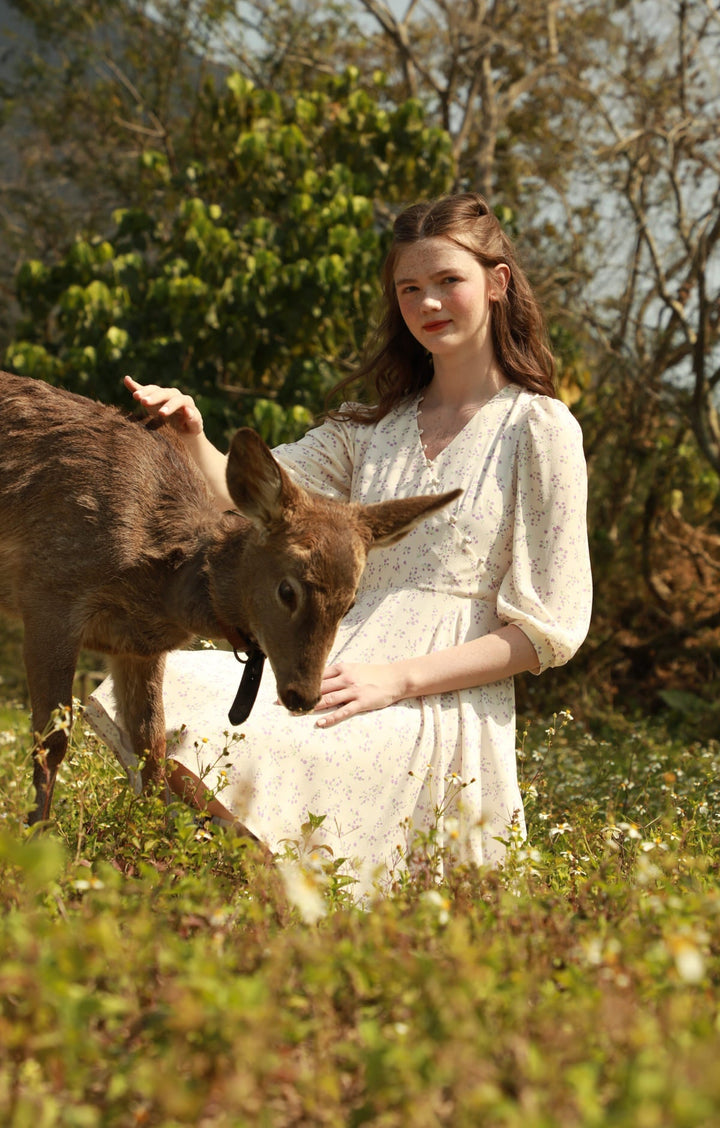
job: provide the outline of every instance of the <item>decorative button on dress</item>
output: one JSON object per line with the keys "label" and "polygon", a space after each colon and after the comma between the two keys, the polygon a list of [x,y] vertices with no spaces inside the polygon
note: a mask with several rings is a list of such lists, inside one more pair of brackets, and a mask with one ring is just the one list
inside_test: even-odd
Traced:
{"label": "decorative button on dress", "polygon": [[[462,495],[395,545],[370,552],[354,607],[341,623],[330,660],[380,662],[413,657],[472,640],[510,622],[524,631],[536,650],[540,669],[565,663],[585,639],[591,611],[591,580],[586,531],[586,471],[579,425],[562,402],[508,385],[482,407],[432,462],[425,457],[417,417],[418,397],[402,404],[374,426],[328,420],[297,443],[277,448],[276,456],[301,485],[329,495],[365,503],[462,487]],[[291,716],[279,703],[268,663],[254,709],[235,739],[226,714],[236,692],[240,671],[233,655],[222,651],[182,651],[169,655],[164,690],[169,755],[197,774],[235,816],[275,852],[299,838],[308,813],[326,816],[316,838],[345,860],[361,894],[401,865],[412,833],[428,828],[462,780],[458,816],[460,856],[481,864],[499,864],[511,825],[525,829],[516,766],[514,688],[511,678],[480,687],[403,701],[382,710],[360,714],[325,730],[316,727],[316,716]],[[91,724],[126,764],[132,759],[116,711],[110,678],[91,697],[86,711]]]}

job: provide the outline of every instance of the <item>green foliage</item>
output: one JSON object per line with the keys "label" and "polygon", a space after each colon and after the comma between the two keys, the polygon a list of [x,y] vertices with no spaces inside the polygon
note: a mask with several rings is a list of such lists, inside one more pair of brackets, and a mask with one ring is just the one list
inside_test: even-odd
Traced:
{"label": "green foliage", "polygon": [[572,666],[571,677],[591,676],[594,686],[603,685],[609,697],[652,709],[659,707],[665,690],[690,692],[704,699],[708,720],[707,731],[712,733],[711,705],[718,695],[718,655],[720,651],[720,538],[720,478],[703,456],[673,396],[636,394],[634,370],[616,362],[607,381],[585,391],[575,408],[584,433],[590,476],[589,522],[595,589],[590,639]]}
{"label": "green foliage", "polygon": [[26,319],[5,358],[13,369],[107,401],[122,398],[121,377],[128,371],[143,383],[180,384],[197,398],[213,438],[243,422],[259,428],[270,441],[302,432],[345,367],[356,360],[371,319],[392,208],[421,194],[439,193],[449,187],[452,165],[447,134],[425,125],[419,104],[411,100],[389,112],[357,85],[357,76],[351,72],[291,99],[257,87],[236,73],[219,94],[208,84],[194,123],[196,140],[181,173],[174,173],[162,152],[144,151],[139,172],[154,203],[147,208],[124,208],[115,213],[115,228],[107,237],[91,233],[77,239],[64,259],[52,267],[35,260],[24,263],[17,276],[17,295]]}
{"label": "green foliage", "polygon": [[[268,865],[242,840],[194,822],[187,810],[135,795],[124,785],[108,752],[79,726],[58,786],[55,826],[43,836],[19,830],[29,798],[23,736],[2,732],[0,826],[0,1118],[11,1128],[41,1125],[351,1125],[570,1128],[598,1125],[711,1128],[720,1113],[716,1003],[720,961],[718,791],[719,745],[669,736],[660,726],[609,717],[590,730],[563,713],[523,734],[519,754],[529,821],[529,841],[512,843],[507,867],[497,874],[460,866],[438,880],[427,865],[365,911],[352,906],[347,893],[292,860]],[[417,844],[417,861],[436,862],[444,842],[436,832]],[[314,903],[296,885],[302,878],[316,889]]]}

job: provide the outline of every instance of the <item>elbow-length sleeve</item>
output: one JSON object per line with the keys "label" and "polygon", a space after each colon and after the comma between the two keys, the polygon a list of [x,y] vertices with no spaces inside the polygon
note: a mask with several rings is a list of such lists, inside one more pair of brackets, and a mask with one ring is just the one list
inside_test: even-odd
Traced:
{"label": "elbow-length sleeve", "polygon": [[500,620],[517,625],[528,636],[538,654],[539,670],[567,663],[585,639],[589,627],[592,602],[592,583],[587,532],[587,473],[580,426],[562,402],[541,396],[533,400],[525,417],[517,449],[516,494],[512,540],[512,562],[500,586],[497,609]]}
{"label": "elbow-length sleeve", "polygon": [[274,455],[283,467],[298,484],[313,492],[343,500],[350,499],[356,455],[357,424],[329,419],[307,432],[303,438],[293,443],[280,445],[273,450]]}

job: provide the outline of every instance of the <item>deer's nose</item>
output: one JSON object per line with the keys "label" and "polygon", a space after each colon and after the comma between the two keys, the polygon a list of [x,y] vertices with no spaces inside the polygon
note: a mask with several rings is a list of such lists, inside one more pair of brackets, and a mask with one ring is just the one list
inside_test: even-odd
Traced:
{"label": "deer's nose", "polygon": [[321,697],[319,694],[312,698],[292,688],[288,688],[281,696],[283,703],[291,713],[302,714],[311,712]]}

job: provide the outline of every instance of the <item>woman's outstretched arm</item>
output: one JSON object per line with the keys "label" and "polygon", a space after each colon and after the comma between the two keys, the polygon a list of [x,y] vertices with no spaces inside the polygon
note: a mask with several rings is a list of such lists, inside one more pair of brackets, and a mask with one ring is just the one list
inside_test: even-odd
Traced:
{"label": "woman's outstretched arm", "polygon": [[215,498],[217,507],[222,511],[235,507],[227,491],[226,478],[227,456],[221,453],[207,438],[204,432],[202,416],[193,399],[176,389],[150,385],[142,385],[127,375],[123,380],[126,387],[151,416],[167,421],[182,439],[189,453],[203,474]]}

